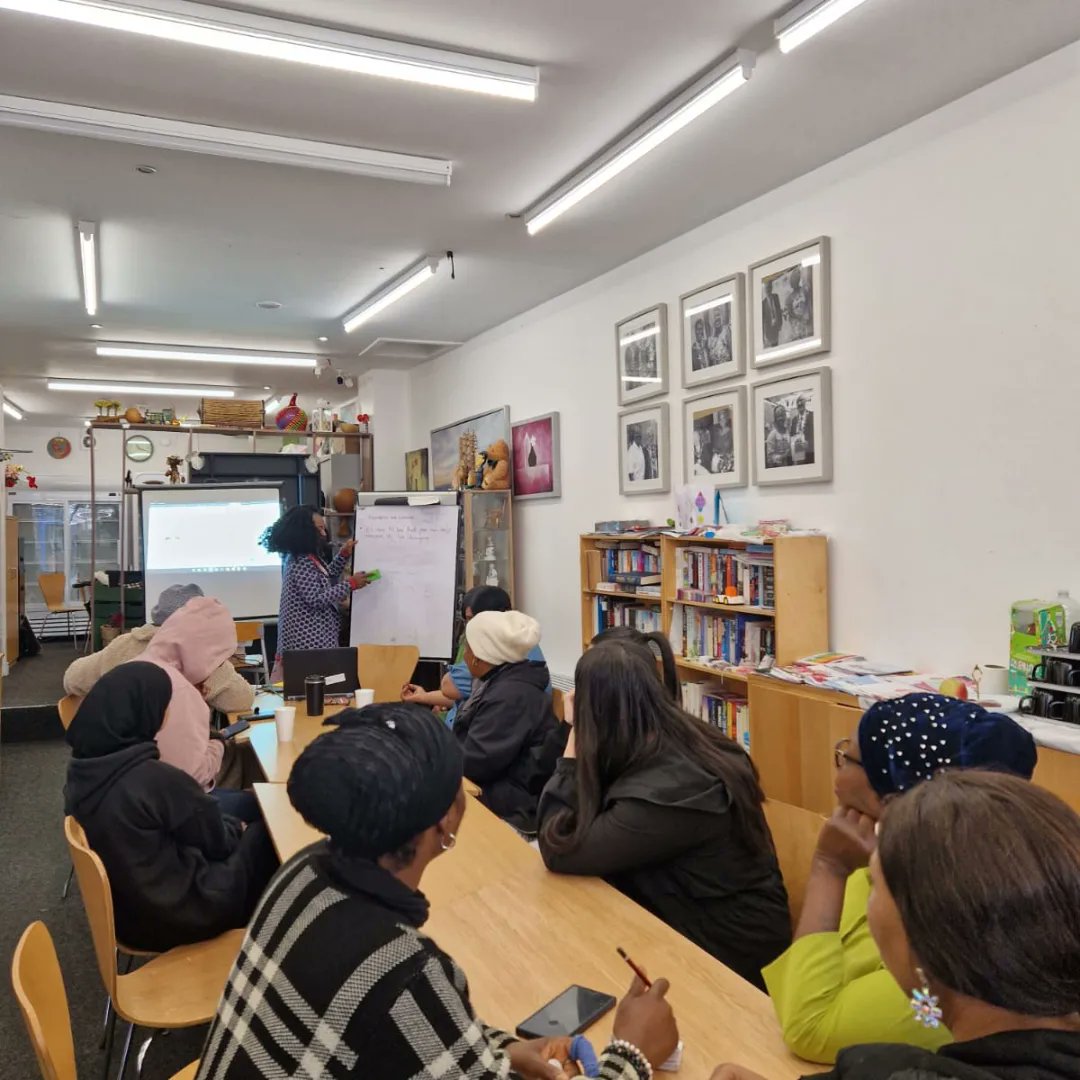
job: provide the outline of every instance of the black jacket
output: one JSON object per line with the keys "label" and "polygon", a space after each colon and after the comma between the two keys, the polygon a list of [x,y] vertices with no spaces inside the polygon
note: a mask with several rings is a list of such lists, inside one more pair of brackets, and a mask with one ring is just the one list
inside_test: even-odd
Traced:
{"label": "black jacket", "polygon": [[566,743],[569,728],[559,723],[552,711],[551,700],[546,692],[550,679],[546,663],[525,661],[497,667],[484,677],[469,699],[459,709],[452,728],[464,748],[464,775],[482,789],[481,802],[522,832],[535,833],[537,801]]}
{"label": "black jacket", "polygon": [[1034,1029],[1005,1032],[970,1041],[946,1045],[935,1053],[905,1045],[883,1044],[855,1046],[840,1052],[834,1069],[828,1073],[815,1075],[814,1080],[928,1080],[1080,1080],[1080,1032]]}
{"label": "black jacket", "polygon": [[555,872],[598,875],[762,990],[761,970],[791,944],[791,926],[786,894],[774,853],[770,849],[750,852],[734,837],[728,790],[720,780],[673,747],[660,753],[641,768],[618,779],[606,792],[601,809],[577,849],[556,854],[545,840],[543,826],[554,814],[567,809],[577,815],[576,760],[562,759],[542,795],[539,810],[540,849],[547,867]]}
{"label": "black jacket", "polygon": [[64,807],[84,828],[91,848],[99,855],[109,876],[118,938],[131,947],[160,951],[178,945],[209,939],[227,930],[244,926],[277,865],[264,824],[258,823],[243,831],[241,823],[222,814],[217,804],[189,775],[159,760],[156,744],[148,741],[97,758],[74,758],[69,762]]}

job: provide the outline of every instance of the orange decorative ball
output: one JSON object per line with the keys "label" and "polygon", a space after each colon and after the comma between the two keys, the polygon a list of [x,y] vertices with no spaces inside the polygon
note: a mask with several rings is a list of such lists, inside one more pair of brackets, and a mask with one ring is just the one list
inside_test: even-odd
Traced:
{"label": "orange decorative ball", "polygon": [[350,518],[356,510],[357,490],[346,487],[338,490],[333,497],[334,508],[337,513],[343,515],[339,520],[338,535],[343,538],[351,535],[351,529]]}

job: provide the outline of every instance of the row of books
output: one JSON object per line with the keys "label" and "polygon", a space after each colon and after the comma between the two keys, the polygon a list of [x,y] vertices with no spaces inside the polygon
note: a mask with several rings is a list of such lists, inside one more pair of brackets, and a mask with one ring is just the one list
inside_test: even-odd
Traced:
{"label": "row of books", "polygon": [[631,601],[619,600],[598,595],[595,599],[594,634],[618,626],[630,626],[644,633],[649,633],[662,630],[660,608],[641,606]]}
{"label": "row of books", "polygon": [[682,682],[683,707],[690,713],[703,721],[722,730],[727,736],[735,741],[746,751],[750,751],[749,705],[746,699],[704,683]]}
{"label": "row of books", "polygon": [[708,602],[717,596],[730,595],[740,596],[744,604],[769,608],[775,607],[775,573],[772,549],[763,545],[752,545],[744,549],[691,547],[679,549],[677,555],[676,578],[678,599]]}
{"label": "row of books", "polygon": [[660,573],[660,549],[657,545],[623,541],[607,546],[601,547],[601,542],[597,546],[601,549],[603,578],[610,580],[618,573],[636,573],[650,575]]}
{"label": "row of books", "polygon": [[776,639],[775,626],[772,621],[749,615],[732,615],[679,605],[674,610],[671,632],[671,643],[674,650],[689,659],[716,658],[731,664],[757,667],[766,656],[775,657]]}

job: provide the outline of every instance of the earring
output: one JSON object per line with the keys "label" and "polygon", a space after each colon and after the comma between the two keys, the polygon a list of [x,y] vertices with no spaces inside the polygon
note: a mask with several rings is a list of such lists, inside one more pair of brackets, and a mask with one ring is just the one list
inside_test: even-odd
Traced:
{"label": "earring", "polygon": [[939,998],[931,992],[926,976],[921,967],[916,967],[916,974],[922,985],[913,991],[910,1000],[910,1004],[916,1021],[928,1028],[939,1028],[942,1017],[942,1011],[939,1005]]}
{"label": "earring", "polygon": [[456,843],[456,837],[454,833],[451,832],[447,834],[449,842],[445,840],[440,840],[440,846],[443,851],[447,851],[453,848]]}

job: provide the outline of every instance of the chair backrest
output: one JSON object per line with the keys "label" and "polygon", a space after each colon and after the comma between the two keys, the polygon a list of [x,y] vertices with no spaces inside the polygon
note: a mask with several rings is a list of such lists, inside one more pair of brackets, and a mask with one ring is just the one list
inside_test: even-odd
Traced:
{"label": "chair backrest", "polygon": [[100,858],[90,847],[83,828],[72,816],[66,816],[64,823],[65,835],[90,928],[100,975],[108,996],[115,998],[117,973],[116,955],[117,943],[111,890],[105,868]]}
{"label": "chair backrest", "polygon": [[357,650],[358,676],[361,687],[374,689],[374,702],[386,702],[399,701],[402,687],[411,680],[419,660],[419,648],[414,645],[358,645]]}
{"label": "chair backrest", "polygon": [[77,1076],[68,1002],[58,958],[50,932],[43,922],[35,921],[25,929],[15,949],[11,969],[13,989],[25,1022],[44,1080],[76,1080]]}
{"label": "chair backrest", "polygon": [[768,798],[764,806],[765,815],[772,835],[782,876],[787,890],[793,925],[798,921],[802,908],[813,855],[825,819],[816,812]]}
{"label": "chair backrest", "polygon": [[260,640],[263,635],[263,624],[258,621],[239,621],[235,623],[237,642],[246,644]]}
{"label": "chair backrest", "polygon": [[57,706],[61,722],[65,730],[69,728],[83,700],[81,696],[69,694],[59,700]]}
{"label": "chair backrest", "polygon": [[552,689],[552,710],[557,719],[561,722],[565,722],[565,713],[564,692],[557,687]]}
{"label": "chair backrest", "polygon": [[40,573],[37,577],[38,584],[46,604],[51,609],[63,607],[66,602],[65,598],[66,584],[65,575],[61,572]]}

